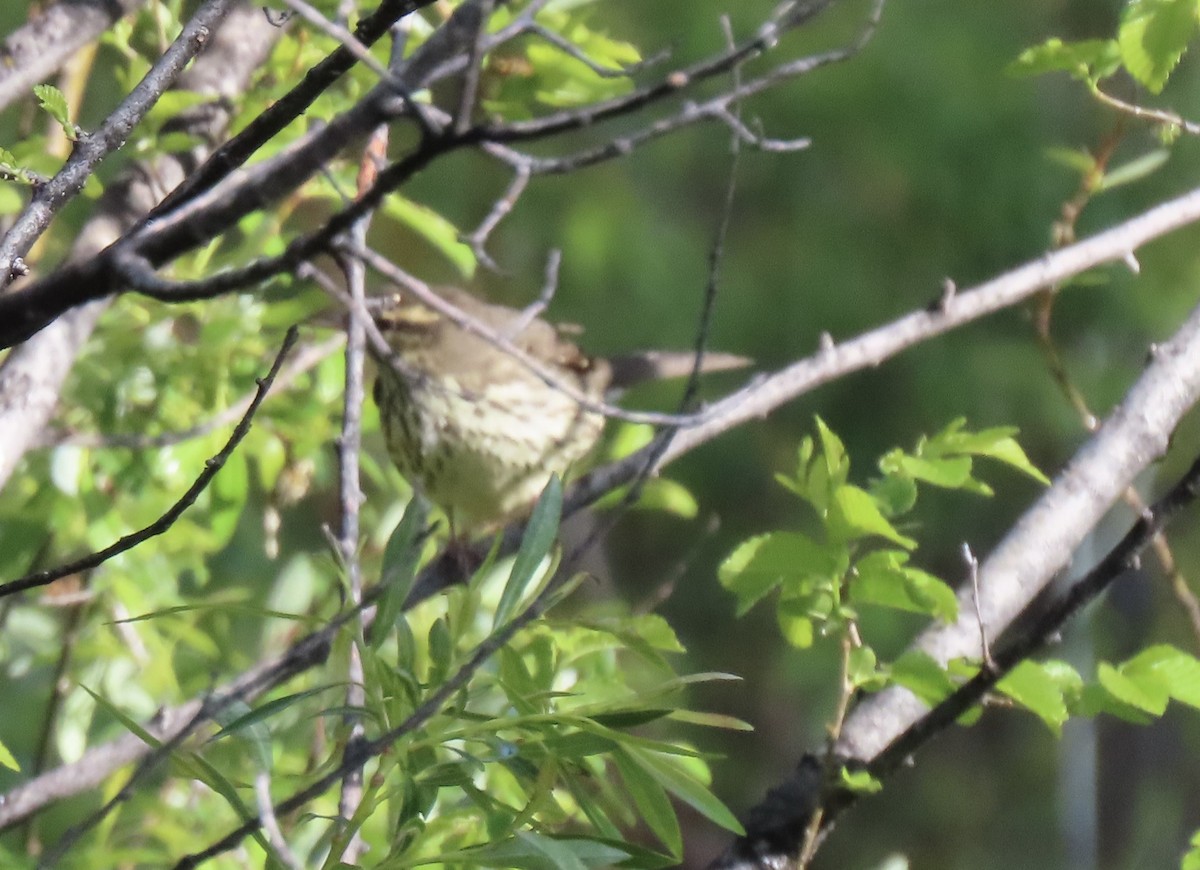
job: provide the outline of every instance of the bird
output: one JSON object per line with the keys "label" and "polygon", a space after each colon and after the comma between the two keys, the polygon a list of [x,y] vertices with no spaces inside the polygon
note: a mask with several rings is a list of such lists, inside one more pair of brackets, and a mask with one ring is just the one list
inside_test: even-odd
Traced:
{"label": "bird", "polygon": [[[389,455],[405,479],[450,517],[452,527],[491,528],[530,509],[554,474],[562,478],[578,467],[601,439],[605,416],[531,370],[513,354],[417,300],[400,294],[388,297],[372,316],[393,355],[386,360],[373,348],[377,371],[373,390]],[[433,291],[485,330],[502,336],[591,403],[603,402],[608,394],[643,381],[687,374],[695,361],[693,352],[641,352],[615,357],[590,356],[564,335],[565,330],[525,311],[487,302],[458,287],[438,287]],[[701,370],[714,371],[742,367],[750,362],[741,356],[707,353]]]}

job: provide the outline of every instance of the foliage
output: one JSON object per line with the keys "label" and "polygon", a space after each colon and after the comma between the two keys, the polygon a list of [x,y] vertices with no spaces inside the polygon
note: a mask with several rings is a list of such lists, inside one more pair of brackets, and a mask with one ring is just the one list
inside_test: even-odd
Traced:
{"label": "foliage", "polygon": [[[894,448],[878,462],[882,475],[864,488],[849,482],[850,459],[840,438],[818,417],[816,439],[807,436],[801,442],[794,476],[777,475],[777,482],[811,507],[821,533],[815,537],[798,531],[779,531],[756,536],[739,545],[724,561],[719,574],[722,584],[737,596],[739,614],[743,614],[766,595],[779,592],[776,613],[780,629],[791,644],[802,649],[811,645],[816,635],[843,635],[856,620],[863,604],[923,614],[948,622],[957,618],[958,606],[953,592],[944,581],[908,563],[918,541],[898,531],[897,523],[915,508],[920,483],[990,496],[992,489],[972,474],[976,457],[998,460],[1046,483],[1015,440],[1011,428],[996,428],[973,433],[965,430],[965,420],[956,420],[932,438],[922,439],[910,453]],[[856,685],[881,685],[874,674],[858,667]],[[855,653],[873,664],[874,655],[867,646]]]}
{"label": "foliage", "polygon": [[[746,727],[688,707],[687,688],[722,674],[676,675],[672,662],[684,649],[663,618],[611,609],[534,619],[502,646],[491,665],[472,672],[447,706],[418,727],[402,729],[385,754],[368,765],[364,798],[349,826],[331,828],[320,820],[337,812],[335,798],[321,799],[287,824],[292,848],[314,867],[358,832],[382,867],[430,865],[531,867],[664,866],[679,862],[682,838],[673,799],[735,832],[740,825],[709,790],[708,758],[684,735],[689,726]],[[64,762],[126,730],[152,740],[140,725],[160,706],[185,700],[331,619],[341,606],[348,578],[310,530],[323,521],[312,494],[326,490],[337,472],[327,447],[337,439],[346,363],[330,353],[265,405],[245,443],[169,532],[51,589],[47,597],[8,607],[1,648],[7,704],[32,703],[63,654],[62,622],[45,606],[83,592],[88,603],[61,605],[80,619],[50,740]],[[431,549],[423,510],[393,469],[369,452],[361,457],[370,492],[363,509],[362,567],[382,584],[378,615],[363,643],[344,630],[327,666],[254,703],[229,709],[219,731],[171,750],[170,774],[155,788],[136,791],[119,815],[76,847],[87,866],[163,865],[258,811],[252,784],[265,776],[277,801],[330,768],[346,752],[346,721],[363,719],[369,736],[395,730],[531,603],[556,573],[561,484],[552,483],[513,562],[487,563],[470,581],[412,610],[403,601]],[[268,291],[177,307],[124,297],[104,316],[62,399],[54,445],[31,456],[0,497],[0,575],[8,579],[106,545],[158,518],[224,442],[229,424],[195,427],[252,391],[285,327],[328,305],[320,293],[285,280]],[[487,110],[517,117],[627,91],[627,77],[600,77],[580,61],[530,42],[521,54],[492,59],[485,88]],[[177,278],[197,277],[246,257],[279,250],[285,234],[302,226],[304,209],[339,206],[358,169],[355,160],[335,162],[283,211],[244,219],[238,237],[198,252],[174,269]],[[178,24],[179,4],[154,4],[104,36],[119,58],[110,71],[125,87],[138,82]],[[331,48],[329,39],[283,39],[239,109],[238,129]],[[475,257],[447,217],[399,195],[386,202],[380,217],[414,230],[465,277],[475,270]],[[554,4],[541,24],[612,68],[638,61],[634,47],[588,26],[586,4]],[[195,142],[161,127],[201,98],[184,92],[166,94],[134,134],[133,151],[141,157],[191,147]],[[17,184],[56,170],[40,132],[26,136],[0,154],[4,176]],[[24,774],[36,768],[33,723],[9,719],[0,737],[0,765]],[[333,117],[374,81],[359,68],[318,101],[313,117]],[[64,92],[47,84],[36,89],[40,105],[72,140],[80,134]],[[351,645],[361,656],[368,696],[362,709],[348,709],[340,699]],[[642,824],[656,847],[638,846],[622,832]],[[62,834],[57,823],[40,825],[39,837],[52,844]],[[96,798],[109,798],[129,774],[111,777]],[[548,608],[579,584],[577,577],[543,602]],[[375,407],[366,406],[367,437],[379,430]],[[503,9],[492,23],[502,28],[515,14]],[[257,848],[271,854],[275,847],[260,835]],[[323,335],[310,327],[305,340],[314,345]]]}
{"label": "foliage", "polygon": [[[973,474],[975,458],[994,459],[1045,484],[1050,483],[1029,460],[1009,427],[970,432],[960,418],[932,437],[922,438],[910,453],[894,448],[878,461],[881,474],[864,488],[850,482],[850,460],[839,437],[818,417],[816,437],[801,440],[795,474],[776,476],[779,483],[811,508],[820,533],[815,536],[792,530],[760,534],[740,544],[724,561],[719,572],[722,584],[737,597],[739,614],[744,614],[766,596],[777,593],[776,616],[783,637],[795,648],[808,649],[818,636],[838,639],[844,650],[841,692],[877,691],[889,685],[902,685],[933,707],[986,666],[979,660],[955,660],[944,665],[912,649],[890,663],[883,663],[858,626],[863,606],[913,612],[951,623],[958,617],[958,600],[946,582],[908,563],[918,541],[898,531],[898,525],[915,507],[920,483],[989,497],[993,490]],[[1147,647],[1121,664],[1098,663],[1094,680],[1087,682],[1071,664],[1058,659],[1022,661],[995,685],[1000,696],[1037,716],[1058,737],[1069,718],[1106,713],[1141,725],[1163,716],[1172,700],[1200,710],[1200,659],[1166,643]],[[851,791],[874,792],[882,785],[863,771],[841,770],[842,785]],[[979,720],[978,708],[960,718],[964,725]],[[829,730],[836,736],[841,723],[834,721]]]}
{"label": "foliage", "polygon": [[[435,548],[424,507],[381,456],[376,411],[365,404],[360,563],[368,584],[380,582],[376,620],[362,633],[344,626],[328,662],[252,703],[232,706],[214,727],[181,746],[72,852],[79,866],[157,866],[207,844],[258,811],[257,783],[279,801],[326,774],[353,751],[348,724],[363,721],[367,738],[396,737],[368,766],[359,811],[339,826],[335,789],[279,819],[289,847],[310,867],[333,862],[350,836],[362,835],[377,866],[650,867],[679,863],[686,837],[675,808],[683,803],[726,831],[741,829],[710,780],[742,762],[714,766],[712,729],[748,730],[738,718],[709,710],[696,693],[731,680],[723,671],[692,673],[676,628],[663,617],[624,605],[582,605],[571,593],[589,585],[581,575],[558,575],[559,482],[551,483],[515,560],[488,562],[465,582],[411,609],[404,602]],[[35,597],[4,603],[0,670],[8,716],[0,726],[0,784],[8,785],[125,733],[154,743],[144,727],[161,708],[201,696],[343,613],[350,583],[343,557],[320,539],[337,510],[332,501],[346,362],[333,352],[299,372],[266,403],[242,447],[170,532]],[[933,705],[980,671],[979,661],[940,663],[912,651],[889,660],[860,624],[863,613],[954,620],[962,600],[931,566],[938,531],[914,520],[933,490],[992,496],[978,469],[994,462],[1046,483],[1007,425],[968,430],[960,419],[907,450],[886,451],[870,481],[851,478],[859,441],[893,437],[880,423],[901,409],[924,425],[983,405],[1002,420],[1023,402],[1027,385],[1006,360],[987,375],[1008,380],[1004,398],[938,373],[953,396],[948,414],[921,388],[826,403],[843,440],[821,418],[779,484],[803,506],[803,517],[737,544],[718,571],[741,616],[772,597],[779,634],[820,677],[822,638],[841,647],[839,700],[899,684]],[[63,394],[54,428],[0,494],[0,579],[9,579],[107,545],[158,518],[222,446],[239,400],[252,393],[286,327],[328,307],[326,296],[290,276],[261,291],[171,307],[125,295],[103,317]],[[1008,194],[1016,187],[991,128],[966,126],[972,185],[983,205],[954,223],[991,229],[986,256],[963,267],[960,238],[940,239],[915,176],[935,190],[961,169],[915,145],[919,168],[894,154],[866,153],[855,182],[889,191],[871,215],[912,232],[880,261],[846,255],[820,235],[838,220],[819,198],[845,198],[828,163],[789,177],[771,162],[746,222],[769,254],[752,253],[746,286],[778,288],[779,253],[802,239],[821,275],[880,288],[851,307],[836,288],[829,311],[804,293],[802,319],[784,298],[735,298],[729,320],[748,323],[757,342],[776,330],[790,355],[810,325],[878,315],[907,280],[924,294],[928,274],[893,275],[887,256],[953,269],[993,268],[995,252],[1026,251],[1032,206],[1019,214],[982,181],[994,166]],[[585,0],[548,3],[538,22],[599,67],[530,38],[487,58],[480,84],[483,112],[514,121],[628,94],[642,47]],[[1141,725],[1163,717],[1172,702],[1200,707],[1200,661],[1172,644],[1157,642],[1097,664],[1094,676],[1058,657],[1021,663],[1003,678],[989,700],[1028,709],[1056,735],[1071,718],[1105,713]],[[635,213],[645,221],[708,215],[712,203],[649,196],[634,176],[606,177],[561,210],[549,197],[531,211],[575,248],[566,263],[586,277],[595,306],[620,311],[638,285],[675,316],[669,281],[682,281],[677,239],[659,225],[644,253],[596,232],[597,215]],[[1100,99],[1120,73],[1157,95],[1173,81],[1197,26],[1196,0],[1132,0],[1111,39],[1050,39],[1022,53],[1010,70],[1023,75],[1066,72]],[[0,154],[0,214],[15,214],[83,137],[105,99],[39,84]],[[339,158],[278,208],[242,219],[236,231],[173,265],[171,278],[197,278],[283,249],[290,238],[353,197],[357,160]],[[492,195],[472,178],[432,205],[419,186],[387,197],[372,228],[428,268],[466,279],[485,271],[464,235],[465,203]],[[178,29],[183,2],[156,3],[108,30],[93,72],[128,92]],[[1150,115],[1158,143],[1119,163],[1082,148],[1055,148],[1050,156],[1080,175],[1092,195],[1149,180],[1175,153],[1182,119]],[[298,28],[279,43],[255,85],[239,96],[233,129],[242,129],[334,46],[328,36]],[[124,786],[129,770],[109,777],[94,793],[0,840],[0,865],[20,866]],[[132,133],[124,155],[139,161],[201,144],[171,124],[201,98],[169,91]],[[307,111],[311,124],[328,123],[377,82],[360,64]],[[673,481],[652,479],[640,503],[691,520],[709,508]],[[831,86],[826,97],[789,94],[787,108],[806,119],[845,118],[852,94]],[[770,212],[765,190],[793,183],[792,198],[816,197],[814,227],[798,227]],[[874,79],[864,88],[886,102],[853,114],[895,126],[887,135],[925,126]],[[65,254],[83,216],[67,210],[44,239],[44,263]],[[928,88],[907,56],[912,40],[881,66],[894,85]],[[283,859],[261,833],[238,858],[217,859],[217,867]],[[352,649],[361,657],[368,696],[357,708],[344,700]],[[620,318],[618,339],[661,330],[660,318]],[[882,786],[863,771],[840,770],[843,787],[864,794]],[[626,427],[612,451],[620,456],[645,443],[649,431]],[[411,19],[410,52],[433,31],[433,13]],[[258,154],[277,155],[307,131],[299,122]],[[659,159],[710,172],[694,147]],[[848,162],[866,139],[849,126],[845,146],[826,146]],[[84,190],[92,203],[116,176],[106,164]],[[410,717],[451,684],[448,702],[409,728]],[[491,26],[507,27],[524,5],[501,7]],[[735,645],[706,623],[702,639],[716,647]],[[323,327],[305,326],[307,348],[329,338]],[[1200,868],[1200,842],[1194,838],[1182,866]],[[770,668],[760,643],[745,670]],[[500,648],[476,670],[471,657],[494,643]],[[540,246],[532,232],[511,244],[518,251]],[[669,37],[693,40],[670,15]],[[1027,441],[1039,463],[1053,448]],[[504,631],[537,612],[503,644]],[[635,218],[613,222],[637,236]]]}

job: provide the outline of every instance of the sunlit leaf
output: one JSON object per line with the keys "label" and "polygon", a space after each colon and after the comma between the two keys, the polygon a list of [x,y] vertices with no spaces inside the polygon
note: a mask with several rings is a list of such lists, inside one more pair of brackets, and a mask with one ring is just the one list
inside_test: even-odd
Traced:
{"label": "sunlit leaf", "polygon": [[1063,724],[1067,721],[1068,711],[1058,680],[1038,663],[1027,660],[1017,665],[996,684],[997,689],[1038,716],[1056,735],[1061,735]]}
{"label": "sunlit leaf", "polygon": [[526,589],[556,540],[562,508],[563,489],[559,475],[552,475],[535,506],[496,611],[494,622],[495,626],[503,625],[511,617]]}
{"label": "sunlit leaf", "polygon": [[1026,49],[1005,69],[1009,74],[1021,76],[1038,75],[1058,71],[1067,72],[1080,79],[1093,80],[1111,75],[1120,63],[1120,52],[1116,42],[1112,40],[1092,40],[1067,43],[1055,36],[1040,45]]}
{"label": "sunlit leaf", "polygon": [[817,543],[801,533],[777,532],[751,538],[740,545],[725,559],[718,570],[718,577],[722,585],[736,595],[738,600],[737,615],[743,615],[758,601],[786,581],[807,578],[831,577],[838,573],[845,557],[836,550]]}
{"label": "sunlit leaf", "polygon": [[1132,76],[1153,93],[1160,92],[1185,51],[1196,29],[1197,11],[1195,0],[1132,0],[1125,6],[1117,39],[1124,64]]}
{"label": "sunlit leaf", "polygon": [[871,536],[879,536],[909,549],[915,548],[917,544],[915,540],[899,533],[886,518],[875,501],[868,492],[850,483],[836,488],[830,508],[829,526],[830,534],[838,540],[845,541]]}

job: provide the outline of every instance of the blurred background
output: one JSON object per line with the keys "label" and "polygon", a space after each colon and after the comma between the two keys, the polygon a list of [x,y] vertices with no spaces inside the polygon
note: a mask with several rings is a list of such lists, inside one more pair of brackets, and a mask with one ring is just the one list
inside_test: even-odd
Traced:
{"label": "blurred background", "polygon": [[[711,346],[753,357],[764,372],[814,352],[821,332],[845,339],[934,301],[947,277],[964,289],[1048,250],[1060,209],[1079,190],[1079,174],[1051,157],[1054,149],[1095,149],[1119,133],[1114,166],[1161,148],[1151,129],[1120,121],[1066,76],[1012,78],[1005,69],[1024,48],[1049,39],[1109,38],[1123,6],[1118,0],[928,0],[888,5],[875,38],[856,56],[775,89],[744,106],[745,119],[771,137],[813,139],[808,150],[784,155],[742,151]],[[696,734],[698,744],[717,753],[714,790],[738,813],[754,805],[804,751],[820,749],[836,693],[836,649],[822,643],[801,655],[780,641],[769,604],[735,621],[733,599],[716,582],[716,565],[748,535],[805,523],[804,508],[771,479],[794,469],[796,446],[819,414],[846,442],[859,483],[873,475],[876,457],[964,416],[972,428],[1014,424],[1031,459],[1051,477],[1088,437],[1043,362],[1028,309],[1004,312],[827,387],[684,458],[666,472],[695,494],[701,509],[695,522],[635,511],[622,520],[606,546],[613,585],[635,607],[658,601],[690,652],[684,669],[732,672],[744,680],[698,689],[696,706],[748,720],[754,733]],[[916,757],[914,766],[843,818],[817,859],[817,867],[875,867],[896,852],[923,868],[1157,867],[1174,865],[1200,821],[1200,727],[1194,711],[1173,709],[1153,728],[1135,728],[1110,720],[1073,723],[1061,740],[1028,713],[992,711],[975,727],[950,731]],[[726,131],[708,124],[657,141],[627,158],[568,176],[536,179],[489,245],[504,275],[480,274],[475,286],[493,299],[520,304],[536,296],[549,250],[563,250],[559,289],[548,316],[585,326],[584,347],[596,352],[692,343],[730,162]],[[1059,297],[1053,330],[1068,370],[1098,415],[1104,416],[1140,371],[1151,343],[1167,338],[1196,302],[1200,231],[1192,227],[1141,250],[1139,278],[1113,267]],[[1155,565],[1120,582],[1104,603],[1077,619],[1055,654],[1089,673],[1092,659],[1120,660],[1153,639],[1195,651],[1196,641]],[[917,564],[955,584],[962,579],[961,544],[983,556],[1039,491],[1029,480],[997,466],[981,470],[997,491],[991,500],[924,490],[917,509]],[[608,0],[592,16],[648,55],[668,46],[679,65],[719,50],[725,13],[738,37],[758,26],[774,2]],[[509,179],[491,162],[464,154],[419,177],[406,193],[470,230],[486,213]],[[1094,198],[1077,223],[1081,238],[1197,184],[1200,147],[1183,137],[1155,174]],[[787,41],[766,63],[845,45],[857,36],[870,9],[864,0],[844,0]],[[215,579],[252,574],[265,564],[259,520],[244,520],[226,551],[210,565]],[[284,512],[281,534],[287,548],[323,549],[312,525],[336,507],[328,492]],[[457,280],[453,268],[420,238],[400,235],[391,243],[409,270],[431,281]],[[1200,78],[1195,57],[1186,57],[1157,104],[1200,117]],[[1196,419],[1188,420],[1156,475],[1141,482],[1151,496],[1188,464],[1200,443]],[[865,615],[865,631],[884,655],[902,651],[919,623]],[[1185,576],[1200,574],[1200,544],[1194,511],[1176,522],[1171,537]],[[724,833],[696,822],[684,834],[699,867],[726,843]],[[1085,568],[1123,532],[1130,518],[1120,509],[1077,561]],[[679,390],[666,385],[633,395],[634,404],[670,408]],[[0,11],[5,32],[27,11],[8,3]],[[736,375],[708,381],[710,396],[737,384]],[[1126,81],[1113,89],[1134,102],[1148,98]],[[331,484],[326,464],[315,472],[316,492]]]}

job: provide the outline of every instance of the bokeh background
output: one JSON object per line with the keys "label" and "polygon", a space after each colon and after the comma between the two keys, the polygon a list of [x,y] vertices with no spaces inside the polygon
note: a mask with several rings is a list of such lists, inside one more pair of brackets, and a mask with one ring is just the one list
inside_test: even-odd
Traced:
{"label": "bokeh background", "polygon": [[[876,36],[858,56],[774,89],[743,108],[771,137],[812,137],[810,149],[789,155],[743,151],[712,336],[713,347],[752,356],[764,371],[813,352],[822,331],[844,339],[932,302],[948,277],[964,288],[1045,252],[1062,205],[1078,190],[1079,176],[1051,158],[1050,150],[1097,148],[1121,123],[1065,76],[1014,78],[1005,69],[1024,48],[1049,38],[1107,38],[1114,33],[1122,4],[1114,0],[928,0],[889,3]],[[715,762],[715,789],[737,812],[752,806],[804,751],[820,748],[836,692],[835,649],[823,643],[801,654],[779,641],[769,605],[739,619],[715,575],[720,560],[747,535],[804,522],[803,509],[771,477],[792,470],[796,445],[818,414],[846,440],[859,480],[870,477],[876,457],[964,416],[973,428],[1014,424],[1031,459],[1051,476],[1087,438],[1046,368],[1025,308],[992,317],[831,385],[694,453],[668,470],[698,498],[701,516],[693,522],[637,511],[623,519],[606,546],[612,588],[636,606],[670,592],[661,606],[689,650],[688,669],[739,673],[744,681],[698,690],[697,705],[748,720],[754,733],[697,736],[725,758]],[[908,855],[914,867],[1171,867],[1200,823],[1200,722],[1195,711],[1173,709],[1153,728],[1134,728],[1110,720],[1074,723],[1060,740],[1029,714],[997,710],[973,728],[950,731],[916,757],[915,764],[842,820],[818,858],[817,867],[876,867],[893,852]],[[479,276],[475,286],[494,299],[525,302],[541,287],[546,253],[561,248],[564,260],[552,317],[584,325],[590,351],[691,344],[730,163],[728,136],[714,124],[658,140],[627,158],[568,176],[537,179],[489,245],[504,274]],[[1112,267],[1059,297],[1053,329],[1069,372],[1102,416],[1138,374],[1151,343],[1166,338],[1196,302],[1200,231],[1192,227],[1139,251],[1140,277]],[[1120,660],[1152,639],[1197,647],[1159,572],[1149,565],[1076,621],[1055,654],[1087,670],[1093,658]],[[983,472],[997,490],[992,500],[926,491],[918,507],[919,565],[953,582],[962,578],[961,543],[983,555],[1038,493],[1036,484],[998,467]],[[668,46],[679,63],[715,51],[724,41],[718,17],[729,13],[735,35],[750,33],[775,4],[758,0],[611,0],[597,5],[592,18],[649,53]],[[463,155],[418,178],[406,193],[469,229],[481,218],[509,180],[494,163]],[[1185,136],[1154,175],[1095,197],[1079,219],[1081,237],[1193,186],[1200,173],[1200,148]],[[837,47],[855,38],[869,10],[865,0],[842,0],[764,62]],[[213,568],[215,582],[264,570],[259,521],[248,519]],[[284,513],[284,547],[321,549],[311,529],[335,504],[326,492]],[[1196,59],[1186,57],[1157,103],[1200,117],[1200,77]],[[398,235],[391,243],[411,270],[430,280],[454,280],[452,267],[418,238]],[[1195,454],[1200,432],[1191,418],[1143,491],[1154,493]],[[1176,523],[1171,536],[1186,576],[1200,574],[1200,543],[1193,511]],[[866,630],[882,652],[899,652],[918,625],[868,616]],[[1114,162],[1131,160],[1161,147],[1152,130],[1127,121]],[[695,822],[685,836],[698,867],[725,843],[723,832]],[[1084,567],[1122,532],[1129,518],[1118,510],[1078,559]],[[97,80],[91,112],[102,118],[118,83]],[[668,408],[675,392],[667,386],[632,396],[635,403]],[[0,27],[8,31],[27,11],[15,3],[0,5]],[[1113,85],[1127,99],[1148,99],[1126,81]],[[725,375],[708,385],[713,394],[738,382]],[[331,481],[318,470],[316,492]]]}

